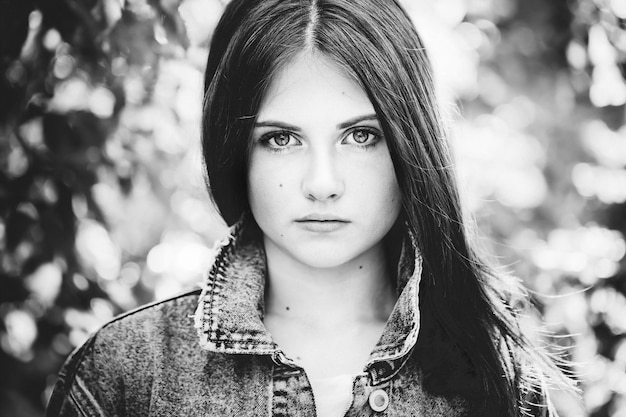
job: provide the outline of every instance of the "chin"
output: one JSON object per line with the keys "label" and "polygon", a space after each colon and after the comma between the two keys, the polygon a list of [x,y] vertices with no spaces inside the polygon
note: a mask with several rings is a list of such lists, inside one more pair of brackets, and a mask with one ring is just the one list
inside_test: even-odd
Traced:
{"label": "chin", "polygon": [[327,268],[335,268],[343,265],[355,260],[358,256],[355,254],[345,252],[335,247],[330,247],[322,249],[317,248],[306,250],[306,253],[296,253],[292,256],[301,263],[312,268],[326,269]]}

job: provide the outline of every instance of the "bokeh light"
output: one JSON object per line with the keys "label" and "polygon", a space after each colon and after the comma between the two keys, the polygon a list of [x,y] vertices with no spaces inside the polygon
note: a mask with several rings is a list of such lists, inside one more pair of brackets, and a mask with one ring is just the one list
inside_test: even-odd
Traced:
{"label": "bokeh light", "polygon": [[[44,7],[28,1],[14,10],[21,29],[6,36],[8,48],[0,58],[0,209],[0,354],[10,376],[0,382],[0,415],[41,415],[62,360],[97,328],[116,315],[145,303],[196,288],[214,257],[213,245],[227,230],[205,191],[199,139],[204,67],[211,37],[227,0],[95,0],[91,7],[72,1],[76,10],[57,0]],[[582,403],[554,396],[564,417],[626,415],[626,73],[626,2],[622,0],[581,0],[565,2],[510,0],[402,0],[429,50],[444,116],[448,125],[462,199],[479,229],[477,238],[506,270],[523,279],[546,326],[571,361],[584,393]],[[530,326],[541,327],[532,316]]]}

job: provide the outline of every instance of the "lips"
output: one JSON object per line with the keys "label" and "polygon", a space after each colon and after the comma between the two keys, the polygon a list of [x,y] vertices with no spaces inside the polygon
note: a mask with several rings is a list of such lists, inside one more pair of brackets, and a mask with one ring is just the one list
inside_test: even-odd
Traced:
{"label": "lips", "polygon": [[334,215],[328,214],[311,214],[295,220],[298,222],[336,222],[349,223],[349,221]]}
{"label": "lips", "polygon": [[350,223],[348,220],[333,215],[323,214],[311,214],[295,220],[295,222],[304,229],[313,232],[323,233],[336,231],[346,226]]}

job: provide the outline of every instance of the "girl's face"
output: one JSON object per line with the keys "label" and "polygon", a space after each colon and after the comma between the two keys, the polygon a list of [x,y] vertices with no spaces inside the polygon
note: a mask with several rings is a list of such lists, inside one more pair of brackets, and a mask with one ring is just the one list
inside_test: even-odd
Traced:
{"label": "girl's face", "polygon": [[248,173],[248,197],[253,215],[263,233],[267,253],[278,253],[306,266],[318,268],[336,267],[352,262],[381,248],[382,240],[397,219],[401,206],[401,195],[387,144],[372,104],[358,84],[346,76],[338,66],[320,54],[305,54],[298,57],[278,73],[261,105],[252,137],[252,145]]}

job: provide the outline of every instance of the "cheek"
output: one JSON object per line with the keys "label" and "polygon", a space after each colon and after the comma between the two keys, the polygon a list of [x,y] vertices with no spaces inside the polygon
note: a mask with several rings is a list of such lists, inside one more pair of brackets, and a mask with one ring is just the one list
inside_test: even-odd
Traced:
{"label": "cheek", "polygon": [[382,190],[385,196],[382,200],[383,207],[382,208],[385,212],[387,216],[394,216],[393,222],[400,211],[402,202],[400,189],[394,173],[392,175],[386,178],[385,179],[382,185],[383,189]]}
{"label": "cheek", "polygon": [[402,208],[402,197],[400,189],[397,181],[394,181],[393,186],[393,191],[390,196],[390,206],[389,210],[394,214],[394,223],[397,218]]}
{"label": "cheek", "polygon": [[273,200],[267,197],[269,188],[267,180],[258,169],[254,169],[252,165],[248,175],[248,199],[253,214],[256,218],[262,211],[268,210],[267,204]]}
{"label": "cheek", "polygon": [[385,173],[383,180],[385,189],[387,190],[387,195],[388,203],[399,211],[402,201],[401,191],[394,166],[388,151],[387,152],[387,157],[385,160],[385,167],[383,172]]}
{"label": "cheek", "polygon": [[287,187],[286,179],[277,167],[267,161],[252,159],[248,171],[248,199],[253,214],[255,218],[262,217],[276,213],[277,208],[284,204],[285,191]]}
{"label": "cheek", "polygon": [[379,227],[385,231],[385,233],[389,230],[396,221],[402,209],[402,197],[399,185],[392,166],[391,169],[386,171],[386,175],[380,177],[377,183],[379,195],[370,194],[372,201],[377,201],[376,213],[372,215],[380,222]]}
{"label": "cheek", "polygon": [[374,206],[379,211],[385,211],[387,215],[394,211],[399,210],[401,203],[401,193],[393,165],[390,158],[386,157],[370,162],[364,169],[354,170],[355,180],[358,184],[360,197],[367,200],[368,204]]}

